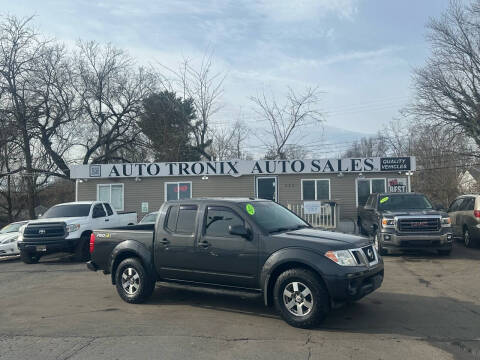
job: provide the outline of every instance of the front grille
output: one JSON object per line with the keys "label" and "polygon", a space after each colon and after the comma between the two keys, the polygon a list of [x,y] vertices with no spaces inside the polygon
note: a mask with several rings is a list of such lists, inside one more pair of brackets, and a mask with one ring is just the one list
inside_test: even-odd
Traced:
{"label": "front grille", "polygon": [[398,225],[398,230],[401,232],[435,232],[440,230],[440,218],[406,218],[404,219],[400,218],[397,223]]}
{"label": "front grille", "polygon": [[66,233],[66,227],[65,223],[38,223],[36,224],[29,224],[25,229],[23,235],[23,239],[47,239],[52,238],[65,237]]}
{"label": "front grille", "polygon": [[351,250],[352,253],[357,263],[357,264],[361,265],[370,266],[375,265],[378,261],[378,259],[375,253],[375,251],[372,245],[370,245],[365,247]]}

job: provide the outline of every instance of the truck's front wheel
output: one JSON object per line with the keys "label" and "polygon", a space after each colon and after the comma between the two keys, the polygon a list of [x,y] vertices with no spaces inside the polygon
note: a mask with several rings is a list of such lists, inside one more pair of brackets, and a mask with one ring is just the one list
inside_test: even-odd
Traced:
{"label": "truck's front wheel", "polygon": [[321,281],[313,272],[305,269],[296,268],[285,271],[277,279],[274,289],[274,302],[283,319],[289,324],[295,327],[304,328],[310,328],[316,326],[323,320],[330,310],[328,294]]}
{"label": "truck's front wheel", "polygon": [[20,257],[22,261],[26,264],[31,264],[38,263],[38,262],[40,259],[40,255],[36,254],[37,253],[30,252],[23,250],[21,250],[20,253]]}
{"label": "truck's front wheel", "polygon": [[120,263],[116,271],[116,285],[117,291],[123,300],[129,303],[142,303],[150,297],[155,287],[155,282],[148,273],[140,261],[136,258],[127,258]]}

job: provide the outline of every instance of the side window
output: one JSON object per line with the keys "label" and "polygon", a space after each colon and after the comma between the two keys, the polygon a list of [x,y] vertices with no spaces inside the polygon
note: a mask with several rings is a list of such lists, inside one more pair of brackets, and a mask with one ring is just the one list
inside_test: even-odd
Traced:
{"label": "side window", "polygon": [[167,220],[166,218],[165,227],[166,229],[171,232],[175,232],[176,231],[176,227],[178,211],[179,206],[171,206],[168,211]]}
{"label": "side window", "polygon": [[197,206],[193,205],[183,205],[179,207],[178,212],[176,228],[175,233],[182,234],[186,234],[190,235],[194,233],[195,229],[195,225],[197,212]]}
{"label": "side window", "polygon": [[467,198],[463,204],[462,205],[462,210],[467,211],[474,210],[474,206],[475,200],[474,198]]}
{"label": "side window", "polygon": [[205,236],[224,237],[235,237],[229,233],[229,227],[237,225],[244,225],[243,219],[241,218],[228,208],[222,207],[208,207],[207,212],[205,227]]}
{"label": "side window", "polygon": [[104,203],[105,208],[108,216],[109,216],[113,215],[113,211],[111,207],[108,203]]}
{"label": "side window", "polygon": [[373,207],[374,200],[375,196],[374,195],[370,195],[365,205],[365,207],[369,208]]}
{"label": "side window", "polygon": [[455,200],[454,200],[447,211],[450,212],[458,211],[458,209],[459,205],[462,200],[463,199],[457,199]]}
{"label": "side window", "polygon": [[105,211],[102,205],[103,204],[97,204],[93,206],[92,217],[95,218],[105,217],[106,215]]}

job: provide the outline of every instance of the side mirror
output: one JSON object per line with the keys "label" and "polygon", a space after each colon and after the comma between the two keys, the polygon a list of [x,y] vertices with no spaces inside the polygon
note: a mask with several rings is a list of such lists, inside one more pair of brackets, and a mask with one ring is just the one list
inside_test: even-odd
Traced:
{"label": "side mirror", "polygon": [[233,225],[235,226],[230,225],[229,228],[229,232],[231,235],[235,235],[243,237],[247,239],[251,238],[250,237],[250,232],[245,226],[241,225]]}

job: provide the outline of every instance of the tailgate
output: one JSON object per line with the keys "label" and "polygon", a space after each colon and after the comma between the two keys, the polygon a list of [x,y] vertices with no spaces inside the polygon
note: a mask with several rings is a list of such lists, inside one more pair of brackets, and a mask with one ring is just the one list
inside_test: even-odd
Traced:
{"label": "tailgate", "polygon": [[139,242],[146,246],[148,249],[152,249],[154,234],[153,226],[149,228],[144,226],[140,229],[129,229],[133,227],[127,227],[120,229],[110,229],[94,230],[95,238],[94,249],[91,255],[91,260],[97,267],[97,268],[105,271],[109,271],[111,258],[112,253],[117,246],[121,246],[121,243],[128,241],[132,241]]}

